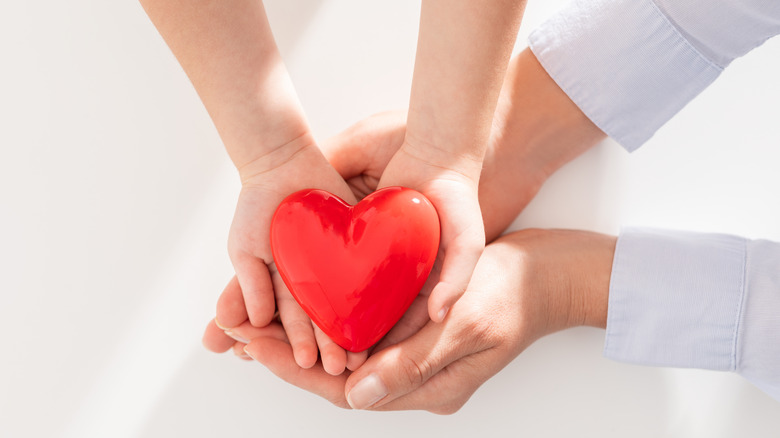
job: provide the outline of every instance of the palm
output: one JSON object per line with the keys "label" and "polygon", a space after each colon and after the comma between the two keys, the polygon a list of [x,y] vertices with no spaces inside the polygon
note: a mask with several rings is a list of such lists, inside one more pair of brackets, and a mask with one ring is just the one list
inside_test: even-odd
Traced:
{"label": "palm", "polygon": [[[406,130],[406,115],[399,111],[379,114],[359,123],[323,143],[323,151],[327,158],[346,180],[357,199],[361,199],[378,188],[381,180],[385,186],[407,175],[411,177],[399,184],[414,188],[426,195],[437,208],[440,216],[442,231],[440,252],[429,278],[419,295],[402,318],[378,345],[378,349],[399,342],[415,333],[429,321],[428,299],[433,289],[439,282],[444,260],[450,243],[459,237],[473,232],[479,240],[483,228],[476,191],[460,175],[452,172],[440,172],[436,178],[425,176],[415,180],[413,176],[430,175],[427,169],[413,168],[397,159],[401,152]],[[416,166],[424,166],[417,161]]]}
{"label": "palm", "polygon": [[232,308],[227,312],[219,311],[218,318],[222,324],[232,328],[248,317],[255,327],[267,325],[275,311],[274,295],[271,290],[271,279],[267,267],[272,261],[269,237],[271,216],[275,207],[281,200],[257,187],[244,187],[240,193],[228,239],[228,250],[244,294],[245,313],[238,307]]}
{"label": "palm", "polygon": [[478,196],[477,182],[458,171],[440,167],[420,158],[405,143],[387,164],[379,183],[379,187],[394,186],[404,186],[418,190],[430,200],[438,212],[441,228],[441,242],[437,262],[441,263],[439,281],[432,290],[428,302],[428,308],[431,319],[439,322],[444,319],[448,310],[460,297],[465,291],[477,262],[485,244],[485,236]]}
{"label": "palm", "polygon": [[332,192],[350,202],[354,199],[347,186],[334,169],[330,166],[316,147],[309,147],[303,149],[288,161],[244,182],[229,235],[229,253],[236,272],[237,282],[231,282],[221,296],[217,308],[217,319],[222,327],[236,327],[248,319],[256,328],[269,325],[277,311],[296,356],[296,360],[301,367],[308,368],[315,364],[319,351],[328,370],[334,374],[341,373],[349,360],[353,364],[360,362],[361,355],[349,355],[314,326],[292,296],[274,266],[270,245],[270,223],[275,210],[285,197],[299,190],[310,188],[318,188]]}

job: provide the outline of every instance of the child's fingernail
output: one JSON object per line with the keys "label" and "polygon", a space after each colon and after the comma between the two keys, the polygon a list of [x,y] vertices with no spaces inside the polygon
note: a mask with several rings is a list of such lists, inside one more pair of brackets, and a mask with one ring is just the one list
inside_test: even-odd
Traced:
{"label": "child's fingernail", "polygon": [[230,328],[222,326],[220,323],[217,318],[214,318],[215,325],[219,328],[223,330],[227,330]]}
{"label": "child's fingernail", "polygon": [[438,315],[439,321],[443,321],[449,310],[449,307],[443,307],[438,313]]}
{"label": "child's fingernail", "polygon": [[244,346],[243,350],[246,355],[250,358],[256,360],[249,351],[248,349],[248,345],[246,346]]}
{"label": "child's fingernail", "polygon": [[226,330],[225,333],[227,335],[233,339],[239,342],[246,344],[248,344],[250,341],[236,334],[229,330]]}
{"label": "child's fingernail", "polygon": [[375,374],[371,374],[358,382],[347,395],[347,400],[350,406],[354,409],[365,409],[370,407],[388,395],[388,391],[379,377]]}

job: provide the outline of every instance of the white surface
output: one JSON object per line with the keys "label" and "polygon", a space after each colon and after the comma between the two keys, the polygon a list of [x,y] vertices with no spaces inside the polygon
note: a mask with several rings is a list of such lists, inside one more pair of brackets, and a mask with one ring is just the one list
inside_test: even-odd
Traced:
{"label": "white surface", "polygon": [[[422,412],[374,413],[344,411],[278,380],[260,365],[208,353],[200,345],[201,330],[213,313],[215,299],[232,273],[224,245],[239,185],[209,119],[187,79],[137,3],[88,0],[5,3],[0,19],[0,327],[3,355],[0,364],[0,437],[351,436],[394,437],[428,432],[451,436],[658,436],[689,437],[772,436],[780,429],[780,405],[736,376],[722,373],[644,368],[610,362],[601,357],[603,332],[589,329],[572,330],[541,340],[482,388],[458,414],[445,418]],[[515,226],[572,227],[615,233],[621,223],[730,233],[780,240],[779,103],[780,41],[771,41],[745,59],[736,61],[720,80],[657,134],[655,138],[631,157],[610,141],[598,146],[553,177]],[[276,0],[268,5],[270,18],[301,98],[317,135],[326,136],[373,112],[406,105],[415,49],[418,4],[414,2],[309,2]],[[530,2],[520,41],[522,46],[529,31],[563,2]]]}

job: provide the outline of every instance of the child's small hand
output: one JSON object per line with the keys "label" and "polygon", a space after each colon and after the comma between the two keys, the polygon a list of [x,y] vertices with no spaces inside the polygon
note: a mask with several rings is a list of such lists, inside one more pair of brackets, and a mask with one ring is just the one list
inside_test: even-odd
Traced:
{"label": "child's small hand", "polygon": [[305,135],[246,165],[241,167],[242,188],[229,236],[228,249],[237,277],[228,284],[217,305],[217,318],[222,328],[230,329],[238,326],[248,319],[254,327],[263,327],[271,323],[276,309],[294,353],[296,361],[302,368],[309,368],[316,363],[319,349],[326,370],[333,374],[342,373],[349,359],[350,364],[360,361],[354,359],[365,356],[348,353],[325,336],[312,322],[292,297],[275,268],[270,247],[270,223],[275,209],[284,198],[296,191],[308,188],[319,188],[333,193],[349,202],[356,202],[348,187],[337,173],[327,162],[309,135]]}
{"label": "child's small hand", "polygon": [[432,153],[430,147],[419,151],[405,140],[405,113],[391,112],[375,116],[357,124],[327,142],[324,148],[325,154],[342,176],[346,179],[356,196],[361,197],[378,188],[396,185],[413,188],[426,195],[437,209],[441,223],[441,239],[440,252],[429,285],[428,312],[432,320],[439,322],[443,320],[448,310],[464,292],[485,243],[485,235],[478,197],[478,177],[482,163],[466,161],[458,157],[444,159],[437,157],[436,162],[452,162],[452,168],[441,166],[426,158]]}
{"label": "child's small hand", "polygon": [[450,308],[464,293],[485,245],[485,232],[478,197],[478,180],[483,162],[463,157],[450,156],[448,152],[433,149],[429,146],[410,143],[408,137],[388,164],[379,182],[379,188],[390,186],[403,186],[417,190],[426,196],[438,211],[441,228],[441,241],[437,262],[439,275],[438,282],[431,291],[428,301],[428,312],[432,321],[442,322]]}
{"label": "child's small hand", "polygon": [[[245,321],[237,326],[232,328],[221,327],[216,318],[210,321],[205,330],[202,341],[206,348],[216,353],[223,353],[231,349],[238,358],[245,360],[252,360],[243,349],[253,339],[260,337],[271,337],[284,342],[290,350],[292,360],[296,366],[300,367],[295,358],[295,354],[288,335],[280,321],[276,318],[264,327],[255,327],[249,321]],[[324,344],[318,336],[317,340],[320,345],[320,353],[323,359],[320,364],[315,363],[312,367],[317,367],[332,376],[344,375],[344,364],[340,357],[341,347],[326,339],[330,343]],[[368,350],[358,353],[346,352],[346,368],[351,371],[355,370],[367,360]],[[238,305],[243,304],[240,295],[228,293],[222,295],[221,299],[227,305]]]}

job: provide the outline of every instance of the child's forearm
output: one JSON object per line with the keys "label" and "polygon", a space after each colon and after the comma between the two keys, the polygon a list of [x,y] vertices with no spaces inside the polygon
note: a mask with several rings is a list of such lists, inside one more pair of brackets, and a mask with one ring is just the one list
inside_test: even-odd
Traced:
{"label": "child's forearm", "polygon": [[235,165],[240,169],[266,156],[272,151],[289,144],[295,144],[297,139],[308,134],[308,126],[273,38],[261,1],[226,2],[215,0],[140,0],[142,5],[189,77],[211,117]]}
{"label": "child's forearm", "polygon": [[466,166],[479,170],[489,136],[496,103],[517,33],[525,2],[514,0],[498,0],[489,2],[424,0],[422,4],[421,20],[408,120],[407,141],[419,153],[425,154],[422,158],[441,165],[443,160],[467,163],[471,161],[478,164]]}

